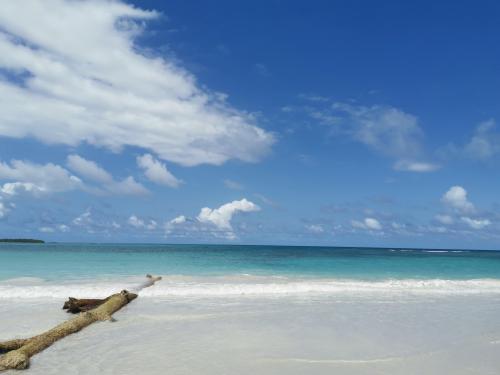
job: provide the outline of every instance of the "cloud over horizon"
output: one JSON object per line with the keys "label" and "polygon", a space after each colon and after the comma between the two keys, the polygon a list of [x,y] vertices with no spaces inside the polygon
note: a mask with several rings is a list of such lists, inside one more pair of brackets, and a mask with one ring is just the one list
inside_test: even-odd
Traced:
{"label": "cloud over horizon", "polygon": [[234,216],[239,213],[243,213],[256,212],[262,210],[259,206],[245,198],[226,203],[217,208],[212,209],[208,207],[203,207],[195,218],[189,218],[183,215],[178,216],[165,223],[164,227],[167,235],[174,233],[185,235],[186,233],[195,234],[208,234],[215,237],[233,240],[238,238],[231,223]]}

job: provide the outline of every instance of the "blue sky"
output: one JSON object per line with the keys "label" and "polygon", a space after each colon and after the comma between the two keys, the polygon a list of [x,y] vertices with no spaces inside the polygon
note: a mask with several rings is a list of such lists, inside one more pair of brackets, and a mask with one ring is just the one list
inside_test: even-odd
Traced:
{"label": "blue sky", "polygon": [[499,108],[500,92],[500,5],[493,1],[470,2],[312,1],[203,2],[199,1],[97,1],[33,0],[30,4],[13,2],[0,5],[0,237],[34,237],[57,241],[232,243],[497,248],[500,240],[499,159],[500,149]]}

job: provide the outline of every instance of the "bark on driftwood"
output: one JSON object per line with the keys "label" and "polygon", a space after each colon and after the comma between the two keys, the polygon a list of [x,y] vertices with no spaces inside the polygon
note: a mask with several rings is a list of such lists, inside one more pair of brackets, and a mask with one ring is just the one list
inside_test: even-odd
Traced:
{"label": "bark on driftwood", "polygon": [[[101,305],[106,302],[110,298],[100,299],[78,299],[73,297],[69,297],[69,299],[64,303],[63,307],[68,313],[72,313],[74,314],[91,310]],[[133,291],[139,291],[143,289],[153,285],[157,281],[161,280],[161,277],[154,277],[149,274],[145,276],[147,278],[145,282],[133,289]]]}
{"label": "bark on driftwood", "polygon": [[[66,336],[77,332],[91,324],[98,321],[111,320],[113,314],[138,296],[137,294],[124,290],[122,292],[112,295],[104,300],[99,306],[93,309],[83,312],[77,316],[41,334],[28,339],[17,339],[4,342],[0,342],[0,352],[8,352],[0,357],[0,371],[12,369],[26,369],[29,365],[29,358]],[[148,274],[148,281],[140,286],[139,290],[152,285],[162,278],[154,278]]]}
{"label": "bark on driftwood", "polygon": [[68,301],[64,302],[63,309],[67,310],[68,314],[69,313],[77,314],[76,313],[88,311],[97,307],[101,305],[108,300],[109,297],[105,299],[78,299],[73,297],[69,297]]}

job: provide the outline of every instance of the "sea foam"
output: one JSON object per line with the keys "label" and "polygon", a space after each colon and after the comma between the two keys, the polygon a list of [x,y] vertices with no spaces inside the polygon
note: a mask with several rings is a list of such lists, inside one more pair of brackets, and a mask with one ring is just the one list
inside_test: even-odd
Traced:
{"label": "sea foam", "polygon": [[[216,277],[205,277],[201,278],[182,276],[171,276],[165,278],[154,286],[141,291],[141,297],[232,297],[237,296],[274,297],[310,295],[329,295],[346,294],[350,295],[415,294],[452,295],[485,294],[500,294],[500,280],[494,279],[451,280],[437,279],[393,279],[374,281],[351,280],[345,279],[305,279],[277,277],[238,276]],[[77,297],[104,297],[124,289],[133,290],[140,278],[125,278],[121,280],[101,280],[70,282],[62,284],[57,284],[46,282],[38,282],[31,284],[5,281],[0,283],[0,299],[58,298]]]}

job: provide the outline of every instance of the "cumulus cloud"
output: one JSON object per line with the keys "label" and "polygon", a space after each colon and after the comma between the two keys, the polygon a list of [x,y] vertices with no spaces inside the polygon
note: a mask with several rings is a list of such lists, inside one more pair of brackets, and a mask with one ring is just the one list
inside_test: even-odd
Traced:
{"label": "cumulus cloud", "polygon": [[[435,216],[435,220],[442,224],[447,226],[449,230],[452,230],[457,233],[463,232],[464,225],[475,230],[481,230],[491,225],[492,223],[491,219],[478,217],[481,211],[477,209],[468,199],[467,191],[461,186],[453,186],[442,196],[441,201],[448,209],[448,213],[444,214],[439,214]],[[485,214],[492,216],[491,212]],[[459,225],[461,222],[462,226]]]}
{"label": "cumulus cloud", "polygon": [[463,187],[459,186],[452,186],[443,196],[441,200],[446,206],[457,211],[467,213],[473,212],[475,209],[474,205],[468,200],[467,195],[467,191]]}
{"label": "cumulus cloud", "polygon": [[232,231],[231,221],[234,215],[239,212],[250,212],[259,211],[260,207],[244,198],[244,199],[237,201],[236,200],[225,204],[216,209],[212,209],[207,207],[202,208],[197,218],[198,221],[202,223],[208,223],[213,225],[219,229],[224,231]]}
{"label": "cumulus cloud", "polygon": [[121,1],[26,0],[5,2],[0,13],[0,71],[9,72],[0,78],[0,136],[19,138],[33,137],[49,144],[62,144],[75,146],[83,142],[117,151],[126,146],[133,146],[149,150],[165,160],[188,166],[206,163],[220,165],[231,158],[251,162],[257,161],[267,153],[274,141],[273,135],[258,126],[253,116],[230,106],[226,101],[226,96],[206,89],[196,82],[195,77],[170,59],[153,55],[152,51],[144,51],[136,41],[148,21],[159,16],[156,12],[143,10]]}
{"label": "cumulus cloud", "polygon": [[164,224],[164,228],[167,234],[170,234],[176,227],[181,226],[186,223],[187,223],[188,219],[184,215],[180,215],[176,217],[175,218],[168,221]]}
{"label": "cumulus cloud", "polygon": [[187,219],[186,218],[184,215],[181,215],[169,221],[170,224],[172,224],[176,225],[185,223]]}
{"label": "cumulus cloud", "polygon": [[67,164],[70,169],[84,178],[101,184],[104,189],[111,193],[126,195],[140,195],[147,194],[148,190],[143,185],[139,183],[131,176],[128,177],[120,181],[115,181],[112,175],[93,161],[88,160],[78,155],[69,155],[67,159]]}
{"label": "cumulus cloud", "polygon": [[157,222],[154,220],[144,221],[146,220],[141,219],[134,215],[131,215],[127,221],[129,225],[130,225],[137,229],[142,229],[153,230],[157,228]]}
{"label": "cumulus cloud", "polygon": [[137,163],[140,168],[144,170],[144,175],[151,181],[158,184],[171,187],[178,187],[182,181],[178,179],[168,171],[165,164],[156,159],[150,154],[146,154],[137,157]]}
{"label": "cumulus cloud", "polygon": [[44,192],[44,189],[32,183],[24,182],[14,182],[10,183],[6,183],[0,186],[0,192],[6,195],[11,196],[17,195],[24,192],[33,194],[38,195]]}
{"label": "cumulus cloud", "polygon": [[490,225],[491,225],[491,221],[488,219],[477,219],[466,217],[462,217],[461,220],[466,224],[472,228],[477,230],[482,229]]}
{"label": "cumulus cloud", "polygon": [[72,175],[65,169],[60,166],[49,163],[44,165],[32,163],[27,161],[13,160],[9,164],[4,162],[0,162],[0,180],[12,181],[3,185],[1,189],[4,194],[15,195],[22,191],[34,193],[50,193],[70,191],[82,187],[82,181],[76,176]]}
{"label": "cumulus cloud", "polygon": [[351,225],[355,228],[369,230],[379,231],[383,229],[383,227],[381,223],[376,219],[374,218],[368,217],[361,221],[357,221],[355,220],[351,221]]}

